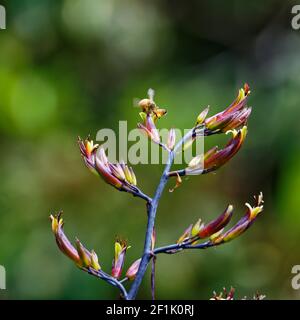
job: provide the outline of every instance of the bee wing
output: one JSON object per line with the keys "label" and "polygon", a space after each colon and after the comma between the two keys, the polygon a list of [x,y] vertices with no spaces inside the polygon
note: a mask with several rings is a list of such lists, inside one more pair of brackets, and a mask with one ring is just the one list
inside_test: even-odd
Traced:
{"label": "bee wing", "polygon": [[139,106],[139,102],[142,100],[140,99],[135,97],[134,99],[133,97],[133,107],[138,108]]}
{"label": "bee wing", "polygon": [[154,97],[155,93],[154,89],[150,88],[149,88],[147,93],[149,98],[152,102],[154,101]]}

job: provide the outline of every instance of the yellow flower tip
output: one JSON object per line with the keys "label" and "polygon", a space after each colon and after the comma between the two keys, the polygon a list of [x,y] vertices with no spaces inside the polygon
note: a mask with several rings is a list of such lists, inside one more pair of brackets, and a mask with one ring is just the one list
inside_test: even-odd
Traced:
{"label": "yellow flower tip", "polygon": [[132,183],[135,187],[137,184],[137,179],[135,174],[132,168],[131,167],[129,168],[131,175],[131,185]]}
{"label": "yellow flower tip", "polygon": [[208,114],[210,106],[207,106],[198,116],[197,118],[196,125],[199,125],[203,123],[206,118],[207,114]]}
{"label": "yellow flower tip", "polygon": [[76,246],[78,254],[80,258],[80,261],[83,267],[90,267],[91,265],[91,256],[87,249],[84,247],[78,238],[76,238]]}
{"label": "yellow flower tip", "polygon": [[239,133],[240,131],[241,135],[241,139],[243,140],[246,136],[248,129],[247,131],[247,126],[243,126],[241,129],[237,130],[235,129],[226,131],[225,133],[226,135],[230,134],[234,135],[233,136],[234,139]]}
{"label": "yellow flower tip", "polygon": [[126,240],[117,239],[115,243],[115,261],[116,261],[124,249],[126,250],[130,248],[130,246],[128,246]]}
{"label": "yellow flower tip", "polygon": [[237,99],[237,103],[244,99],[245,97],[245,92],[243,88],[242,88],[240,89],[239,90],[239,91]]}
{"label": "yellow flower tip", "polygon": [[246,207],[247,206],[249,210],[249,219],[250,221],[256,218],[258,214],[262,212],[263,211],[263,207],[262,205],[260,206],[252,207],[249,203],[245,203]]}
{"label": "yellow flower tip", "polygon": [[51,225],[53,233],[56,233],[57,231],[58,226],[58,222],[56,218],[52,215],[49,216],[51,217],[49,217],[51,221]]}
{"label": "yellow flower tip", "polygon": [[198,220],[194,225],[192,229],[191,234],[193,237],[197,235],[202,228],[203,230],[204,224],[200,222],[203,222],[201,221],[203,220],[199,219]]}
{"label": "yellow flower tip", "polygon": [[264,201],[263,198],[263,194],[261,191],[258,196],[254,196],[254,197],[256,201],[255,205],[253,208],[249,203],[245,203],[245,204],[249,211],[249,219],[252,220],[256,218],[258,214],[262,212],[263,210],[263,205]]}
{"label": "yellow flower tip", "polygon": [[214,243],[217,243],[220,238],[221,235],[224,229],[223,227],[222,229],[221,229],[217,232],[211,235],[209,239]]}
{"label": "yellow flower tip", "polygon": [[249,208],[250,211],[254,209],[252,207],[249,203],[245,203],[245,206]]}
{"label": "yellow flower tip", "polygon": [[126,179],[128,183],[133,184],[133,178],[130,170],[128,166],[126,164],[124,167],[125,181]]}
{"label": "yellow flower tip", "polygon": [[232,212],[234,208],[233,205],[229,204],[226,210],[227,215],[231,213]]}
{"label": "yellow flower tip", "polygon": [[247,126],[243,126],[243,127],[244,128],[240,129],[242,137],[243,140],[247,134],[248,130]]}
{"label": "yellow flower tip", "polygon": [[93,140],[91,140],[87,139],[85,142],[86,152],[88,156],[90,156],[94,150],[98,148],[99,146],[98,144],[94,144]]}
{"label": "yellow flower tip", "polygon": [[102,268],[101,267],[98,261],[98,257],[94,250],[92,250],[91,253],[91,267],[97,271],[98,271]]}
{"label": "yellow flower tip", "polygon": [[52,213],[49,218],[50,218],[51,222],[52,232],[56,234],[58,230],[58,228],[62,226],[63,224],[63,219],[61,218],[62,212],[60,212],[56,215],[52,215]]}
{"label": "yellow flower tip", "polygon": [[121,246],[120,242],[116,241],[118,242],[115,242],[115,260],[117,260],[119,255],[120,255],[120,254],[122,250],[122,244]]}
{"label": "yellow flower tip", "polygon": [[245,83],[243,88],[239,89],[237,100],[237,104],[238,103],[244,99],[251,93],[249,85],[246,83]]}
{"label": "yellow flower tip", "polygon": [[232,129],[234,130],[229,130],[225,132],[226,135],[231,134],[233,135],[233,139],[234,138],[237,136],[238,132],[236,129]]}

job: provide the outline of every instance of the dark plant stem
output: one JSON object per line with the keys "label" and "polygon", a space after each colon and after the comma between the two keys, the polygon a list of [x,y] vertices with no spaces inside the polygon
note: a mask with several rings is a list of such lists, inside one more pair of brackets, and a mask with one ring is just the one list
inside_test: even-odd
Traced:
{"label": "dark plant stem", "polygon": [[134,189],[136,190],[130,192],[132,193],[134,197],[138,197],[147,201],[147,203],[150,203],[152,200],[149,196],[143,193],[140,189],[136,188]]}
{"label": "dark plant stem", "polygon": [[123,299],[127,300],[128,298],[128,294],[125,288],[120,281],[116,279],[104,272],[100,270],[98,271],[95,270],[90,268],[82,268],[82,270],[83,270],[90,274],[103,280],[119,289],[122,295]]}
{"label": "dark plant stem", "polygon": [[179,251],[186,249],[205,249],[216,245],[209,241],[206,242],[196,245],[191,245],[190,243],[186,243],[174,244],[158,248],[154,250],[154,255],[162,253],[171,254],[177,253]]}
{"label": "dark plant stem", "polygon": [[168,180],[168,174],[172,165],[174,157],[174,152],[170,152],[169,155],[168,161],[164,170],[154,197],[152,201],[148,203],[147,208],[148,216],[148,220],[144,245],[144,248],[141,262],[136,277],[128,294],[128,299],[130,300],[135,299],[139,288],[143,279],[149,263],[152,257],[151,246],[151,240],[152,232],[154,227],[156,214],[158,205],[160,198]]}
{"label": "dark plant stem", "polygon": [[154,254],[152,259],[151,278],[151,290],[152,300],[155,300],[155,279],[156,263],[156,257]]}
{"label": "dark plant stem", "polygon": [[148,222],[147,224],[146,233],[143,252],[142,259],[135,279],[128,293],[127,299],[130,300],[135,299],[145,274],[148,265],[150,261],[153,256],[153,252],[151,252],[151,238],[153,230],[155,223],[156,214],[159,201],[161,197],[163,191],[168,181],[169,175],[170,170],[174,160],[176,153],[182,146],[185,142],[193,136],[195,129],[193,128],[181,139],[175,147],[174,150],[169,152],[168,160],[162,175],[158,186],[153,199],[147,203]]}

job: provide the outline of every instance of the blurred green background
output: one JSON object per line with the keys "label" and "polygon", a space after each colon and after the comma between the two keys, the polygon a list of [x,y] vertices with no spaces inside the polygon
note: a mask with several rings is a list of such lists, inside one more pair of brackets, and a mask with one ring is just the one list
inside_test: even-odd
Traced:
{"label": "blurred green background", "polygon": [[[180,253],[172,256],[160,255],[157,262],[157,297],[163,299],[208,299],[214,290],[219,291],[224,287],[235,286],[238,297],[251,296],[258,290],[270,299],[300,299],[300,292],[291,288],[291,267],[300,263],[300,150],[299,146],[300,88],[300,31],[293,30],[290,23],[293,1],[187,1],[89,0],[23,0],[0,1],[7,9],[7,29],[0,31],[0,140],[1,147],[0,170],[0,263],[7,269],[7,291],[0,291],[0,299],[95,299],[118,298],[118,292],[107,284],[78,270],[56,247],[48,218],[51,212],[63,209],[66,223],[65,230],[70,237],[78,236],[87,247],[96,249],[104,270],[110,271],[115,235],[126,237],[133,248],[128,251],[126,267],[140,255],[143,247],[146,218],[144,201],[118,192],[95,177],[84,167],[76,142],[77,136],[95,135],[100,128],[117,128],[118,120],[128,120],[128,127],[135,127],[139,111],[132,107],[132,98],[144,96],[149,87],[155,88],[157,104],[168,107],[168,116],[159,122],[162,127],[190,128],[200,111],[209,103],[212,115],[227,106],[235,97],[239,87],[248,82],[253,90],[249,100],[253,110],[249,123],[249,135],[243,148],[231,162],[214,174],[189,178],[175,193],[165,192],[159,208],[157,220],[157,246],[174,242],[186,227],[201,217],[206,221],[215,217],[231,202],[235,207],[235,220],[243,214],[244,203],[251,201],[253,195],[263,190],[265,198],[265,211],[249,231],[239,239],[215,249]],[[149,194],[154,193],[162,168],[158,165],[135,166],[140,188]],[[150,280],[146,277],[139,293],[139,298],[150,298]],[[225,142],[226,138],[210,137],[208,143]]]}

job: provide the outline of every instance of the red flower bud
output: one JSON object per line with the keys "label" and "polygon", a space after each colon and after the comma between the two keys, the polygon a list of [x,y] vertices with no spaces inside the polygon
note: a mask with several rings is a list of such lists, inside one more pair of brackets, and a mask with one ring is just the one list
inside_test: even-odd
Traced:
{"label": "red flower bud", "polygon": [[260,194],[256,199],[256,204],[253,208],[247,203],[246,202],[247,209],[246,214],[230,229],[224,233],[219,235],[213,239],[210,240],[215,244],[223,243],[224,242],[228,242],[234,239],[240,235],[244,232],[250,227],[257,217],[263,210],[263,196],[261,192]]}
{"label": "red flower bud", "polygon": [[199,238],[207,238],[216,233],[225,227],[230,221],[232,216],[233,210],[233,206],[229,205],[225,210],[219,217],[203,227],[199,232],[198,234]]}
{"label": "red flower bud", "polygon": [[56,241],[58,246],[61,251],[73,261],[74,261],[77,266],[81,268],[83,267],[88,268],[92,268],[97,271],[101,269],[101,268],[98,262],[98,257],[94,251],[90,252],[82,245],[78,239],[76,241],[76,248],[74,247],[66,236],[63,230],[63,221],[61,217],[62,213],[61,211],[59,214],[54,216],[52,214],[50,217],[52,224],[52,230],[55,236]]}
{"label": "red flower bud", "polygon": [[207,130],[207,134],[210,134],[218,132],[225,132],[229,130],[235,129],[245,124],[251,112],[251,108],[246,108],[247,100],[250,93],[250,89],[248,85],[249,84],[245,84],[243,89],[240,89],[237,97],[233,103],[227,108],[223,111],[205,120],[205,125]]}

